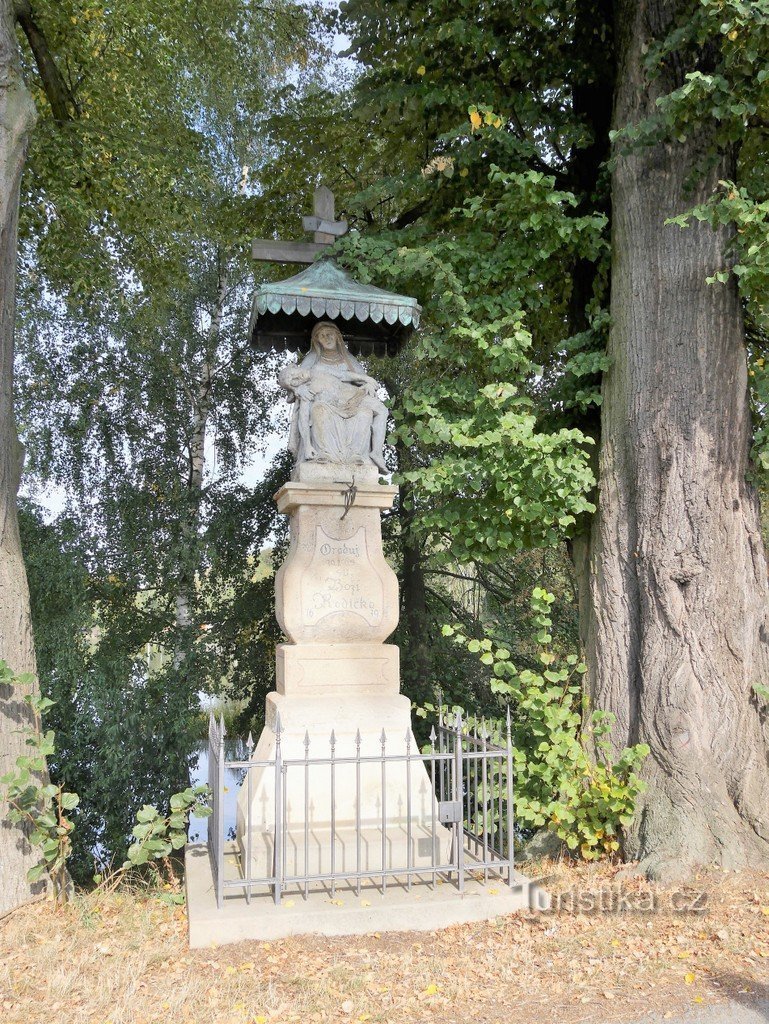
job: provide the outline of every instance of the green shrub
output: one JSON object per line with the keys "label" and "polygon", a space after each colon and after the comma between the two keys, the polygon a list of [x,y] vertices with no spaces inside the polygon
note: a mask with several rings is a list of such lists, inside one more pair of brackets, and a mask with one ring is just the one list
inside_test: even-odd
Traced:
{"label": "green shrub", "polygon": [[[51,730],[38,732],[33,729],[24,729],[30,753],[17,757],[15,769],[0,778],[0,784],[6,785],[7,817],[13,823],[26,823],[29,843],[41,849],[41,860],[26,873],[29,882],[37,882],[47,875],[51,882],[55,899],[64,902],[67,897],[67,861],[72,852],[72,833],[76,823],[66,814],[79,806],[79,796],[47,781],[46,758],[55,755],[55,733]],[[169,813],[163,817],[155,806],[145,805],[138,811],[131,834],[133,839],[122,867],[105,878],[95,875],[95,883],[113,888],[127,871],[161,861],[170,877],[175,880],[168,857],[185,846],[190,812],[201,818],[211,814],[208,786],[188,787],[171,796]],[[28,676],[15,676],[5,662],[0,661],[0,682],[12,685],[30,682]],[[39,717],[55,704],[47,698],[28,695],[24,698]]]}
{"label": "green shrub", "polygon": [[[513,751],[515,819],[520,828],[548,828],[585,859],[592,860],[620,853],[622,828],[632,822],[637,798],[646,786],[636,773],[650,750],[645,743],[626,748],[616,757],[608,738],[613,724],[612,714],[587,709],[580,680],[587,669],[576,654],[557,656],[552,650],[550,607],[555,599],[546,589],[534,588],[532,599],[541,673],[526,669],[519,671],[512,662],[508,648],[493,639],[469,639],[461,630],[445,625],[443,633],[479,656],[481,663],[491,669],[491,688],[510,708]],[[504,722],[491,723],[492,732],[500,739]]]}
{"label": "green shrub", "polygon": [[[30,844],[40,850],[41,856],[39,862],[27,871],[27,880],[31,883],[38,882],[47,875],[52,885],[54,897],[57,901],[65,901],[67,896],[67,861],[72,851],[71,835],[74,824],[68,813],[76,808],[79,802],[78,796],[47,780],[46,759],[55,753],[55,740],[53,731],[42,733],[30,728],[22,730],[29,753],[17,757],[14,769],[0,777],[0,783],[6,787],[7,817],[11,823],[26,825],[26,835]],[[0,661],[0,681],[9,685],[26,685],[31,681],[29,675],[16,676],[5,662]],[[38,716],[54,704],[49,699],[28,694],[23,698]]]}

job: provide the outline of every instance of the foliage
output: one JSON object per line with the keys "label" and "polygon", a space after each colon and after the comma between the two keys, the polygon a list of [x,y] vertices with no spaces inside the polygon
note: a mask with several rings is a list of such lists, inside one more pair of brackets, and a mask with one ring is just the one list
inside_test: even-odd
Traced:
{"label": "foliage", "polygon": [[85,554],[72,519],[46,526],[40,514],[27,505],[19,515],[29,582],[41,692],[54,703],[46,712],[46,725],[57,733],[56,752],[47,758],[52,780],[81,794],[78,828],[73,835],[72,874],[82,884],[91,876],[95,850],[101,859],[122,858],[134,816],[143,803],[168,800],[171,794],[186,785],[194,744],[194,717],[198,703],[197,694],[181,688],[168,688],[166,675],[149,671],[154,657],[146,642],[159,621],[150,608],[137,606],[137,593],[111,579],[88,573]]}
{"label": "foliage", "polygon": [[[266,212],[259,197],[258,172],[264,157],[259,127],[273,88],[289,77],[299,90],[318,73],[317,56],[326,49],[311,5],[278,0],[260,8],[245,0],[208,2],[133,0],[108,7],[81,0],[35,4],[38,24],[67,89],[65,118],[56,114],[29,49],[21,39],[25,69],[40,110],[23,187],[16,389],[20,432],[27,452],[26,482],[31,491],[53,488],[64,510],[52,525],[33,509],[22,522],[43,693],[57,701],[51,712],[60,745],[50,767],[54,778],[75,786],[83,799],[72,869],[83,880],[93,850],[122,859],[135,812],[146,802],[161,805],[190,778],[200,691],[217,691],[231,684],[262,695],[270,686],[270,631],[253,624],[271,606],[258,553],[275,525],[262,487],[253,489],[242,480],[255,458],[260,459],[272,420],[269,359],[253,359],[246,338],[251,273],[247,246]],[[263,487],[274,487],[286,461],[279,456]]]}
{"label": "foliage", "polygon": [[[344,259],[366,262],[366,272],[397,285],[420,288],[426,321],[412,354],[411,385],[401,393],[392,440],[407,447],[419,445],[423,462],[419,469],[402,472],[401,479],[417,484],[422,503],[417,527],[461,560],[497,558],[499,552],[555,543],[582,512],[594,509],[586,495],[594,482],[584,449],[592,440],[579,430],[541,430],[523,383],[538,370],[530,361],[531,338],[510,295],[490,287],[481,294],[469,292],[461,276],[463,248],[456,242],[439,240],[412,247],[398,246],[381,238],[353,238],[345,244]],[[482,265],[488,275],[501,272],[491,246]]]}
{"label": "foliage", "polygon": [[659,139],[675,139],[682,142],[690,135],[708,130],[708,156],[744,141],[747,128],[757,127],[769,99],[769,73],[765,67],[769,51],[769,4],[764,0],[748,3],[743,0],[698,0],[685,6],[676,20],[646,54],[646,70],[653,81],[663,67],[695,67],[692,71],[680,72],[681,84],[656,99],[656,114],[639,123],[623,127],[614,137],[624,145],[644,145]]}
{"label": "foliage", "polygon": [[[368,152],[383,165],[376,184],[363,189],[348,205],[366,224],[394,228],[406,244],[416,235],[449,237],[463,253],[463,285],[480,303],[498,300],[509,309],[521,309],[532,332],[534,361],[544,367],[544,375],[530,391],[544,398],[553,387],[566,408],[578,404],[569,425],[578,425],[597,394],[592,381],[571,376],[567,339],[579,335],[578,350],[602,350],[606,335],[598,313],[606,294],[608,183],[602,168],[609,140],[595,134],[608,127],[611,102],[611,27],[600,4],[567,5],[549,0],[500,4],[492,0],[473,5],[377,0],[351,0],[341,5],[342,26],[363,69],[356,84],[351,116],[368,125],[375,110],[382,130]],[[360,179],[375,169],[363,162]]]}
{"label": "foliage", "polygon": [[[48,729],[44,734],[35,729],[24,730],[31,752],[16,759],[16,769],[0,777],[0,784],[6,785],[7,817],[12,823],[26,825],[26,838],[32,846],[40,849],[41,860],[27,871],[27,878],[30,883],[37,883],[46,875],[50,878],[55,900],[60,903],[67,898],[67,863],[72,851],[71,834],[75,823],[67,815],[78,806],[79,798],[77,794],[47,780],[46,759],[55,754],[55,733]],[[7,664],[0,660],[0,682],[10,686],[29,683],[27,676],[15,676]],[[24,698],[38,717],[54,703],[47,698],[28,695]]]}
{"label": "foliage", "polygon": [[[77,834],[76,823],[68,814],[80,806],[80,796],[61,785],[48,782],[46,761],[56,757],[56,736],[53,730],[24,730],[31,753],[17,758],[15,770],[0,777],[0,784],[5,785],[9,821],[27,825],[26,836],[32,846],[41,848],[41,860],[28,871],[29,883],[39,882],[45,875],[50,878],[56,901],[65,901],[68,894],[68,863],[73,851],[73,834]],[[106,879],[109,889],[113,888],[127,871],[160,861],[173,879],[169,856],[185,846],[190,815],[206,817],[211,814],[208,786],[188,787],[170,796],[168,814],[164,816],[153,806],[145,804],[137,811],[131,833],[134,841],[128,846],[127,857],[119,871],[110,873]],[[38,717],[47,714],[56,703],[45,697],[30,696],[24,697]],[[28,682],[24,676],[15,676],[5,662],[0,662],[0,682],[11,685]],[[100,873],[94,879],[99,886],[106,881]],[[122,798],[127,802],[130,796],[124,791]]]}
{"label": "foliage", "polygon": [[207,818],[212,812],[209,802],[210,796],[207,786],[189,787],[171,796],[169,814],[162,816],[155,806],[145,805],[137,812],[136,821],[131,833],[135,841],[129,846],[126,860],[121,867],[123,871],[144,866],[154,861],[167,862],[172,852],[183,849],[187,841],[187,831],[190,815]]}
{"label": "foliage", "polygon": [[313,57],[307,29],[313,6],[278,0],[262,7],[245,0],[125,0],[106,6],[91,0],[37,0],[34,15],[51,58],[58,66],[65,90],[66,117],[57,116],[26,41],[21,46],[25,72],[41,115],[32,141],[24,187],[21,226],[25,269],[86,314],[113,308],[121,293],[158,288],[184,277],[185,248],[196,240],[230,238],[236,224],[248,231],[247,197],[237,200],[237,185],[254,160],[248,157],[254,121],[265,105],[266,93],[291,67],[299,82],[311,68]]}
{"label": "foliage", "polygon": [[553,650],[551,607],[556,597],[538,586],[531,595],[541,670],[518,669],[511,659],[509,648],[495,638],[470,639],[460,630],[445,625],[443,632],[472,653],[492,672],[491,691],[510,705],[515,776],[515,819],[522,828],[547,828],[556,833],[572,851],[578,849],[583,859],[592,860],[619,852],[622,827],[632,822],[636,799],[646,786],[636,774],[649,750],[645,743],[626,748],[616,758],[607,737],[611,729],[611,715],[584,707],[579,679],[586,669],[575,654],[557,655]]}
{"label": "foliage", "polygon": [[[167,654],[174,609],[160,606],[156,596],[127,574],[88,568],[89,556],[77,519],[64,516],[48,525],[30,502],[22,505],[20,523],[29,581],[41,692],[56,703],[47,710],[46,722],[57,734],[57,750],[49,759],[51,778],[81,795],[77,833],[73,834],[72,874],[81,884],[91,877],[94,851],[99,850],[99,860],[123,860],[135,813],[146,803],[162,805],[187,784],[199,743],[200,690],[230,689],[249,698],[249,716],[262,713],[265,693],[273,687],[274,644],[278,641],[270,560],[253,560],[240,538],[258,549],[273,523],[274,505],[266,500],[278,487],[272,474],[245,500],[221,506],[211,524],[219,532],[216,545],[207,531],[204,539],[210,568],[199,580],[192,643],[187,651],[188,685]],[[152,547],[132,557],[152,559]]]}

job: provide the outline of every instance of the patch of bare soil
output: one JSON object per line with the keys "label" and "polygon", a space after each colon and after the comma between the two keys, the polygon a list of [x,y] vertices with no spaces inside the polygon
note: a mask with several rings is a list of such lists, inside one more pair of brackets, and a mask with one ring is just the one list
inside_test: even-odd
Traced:
{"label": "patch of bare soil", "polygon": [[462,925],[437,932],[334,938],[304,937],[268,943],[253,942],[193,951],[187,949],[185,913],[154,898],[117,893],[108,897],[84,896],[59,911],[47,902],[29,906],[0,922],[0,1019],[3,1024],[161,1024],[292,1024],[377,1022],[419,1024],[503,1024],[627,1022],[654,1010],[671,1018],[686,1009],[732,997],[742,1001],[769,994],[769,873],[707,873],[675,891],[640,880],[624,880],[613,867],[540,865],[555,903],[549,914],[523,912],[491,923]]}

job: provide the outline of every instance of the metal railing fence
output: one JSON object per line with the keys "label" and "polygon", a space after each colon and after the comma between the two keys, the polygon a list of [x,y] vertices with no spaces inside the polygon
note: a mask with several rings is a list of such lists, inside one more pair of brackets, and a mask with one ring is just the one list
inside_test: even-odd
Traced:
{"label": "metal railing fence", "polygon": [[[371,753],[371,736],[364,742],[358,729],[352,755],[340,755],[334,730],[329,736],[327,753],[317,757],[308,731],[304,736],[302,757],[286,757],[280,715],[274,720],[274,749],[269,759],[256,759],[251,735],[246,742],[247,759],[225,760],[225,721],[209,716],[209,783],[213,806],[208,832],[208,847],[219,908],[227,894],[241,892],[249,904],[254,890],[267,889],[277,905],[288,889],[308,897],[311,887],[326,886],[333,899],[341,883],[352,885],[359,896],[366,881],[386,892],[389,883],[410,889],[416,879],[434,887],[440,881],[449,881],[462,893],[467,877],[488,882],[490,875],[514,887],[513,824],[513,765],[509,712],[501,740],[493,741],[490,729],[483,723],[464,724],[461,715],[440,714],[425,751],[416,750],[410,728],[398,744],[391,744],[383,729],[375,753]],[[225,851],[223,812],[226,771],[243,772],[238,841],[231,853]],[[348,798],[353,795],[354,814],[339,818],[339,784]],[[253,813],[255,796],[266,809],[258,821]],[[392,792],[398,793],[397,807],[387,806],[393,802]]]}

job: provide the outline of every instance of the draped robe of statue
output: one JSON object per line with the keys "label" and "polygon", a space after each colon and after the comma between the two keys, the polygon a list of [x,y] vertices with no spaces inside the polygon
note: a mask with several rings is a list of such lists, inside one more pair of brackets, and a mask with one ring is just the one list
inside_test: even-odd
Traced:
{"label": "draped robe of statue", "polygon": [[360,362],[350,354],[337,327],[329,322],[320,322],[313,331],[311,351],[299,365],[288,365],[280,374],[280,384],[288,393],[288,401],[294,403],[289,440],[289,447],[298,464],[309,462],[362,465],[371,463],[386,472],[382,453],[388,413],[386,406],[376,396],[379,384],[368,376]]}

